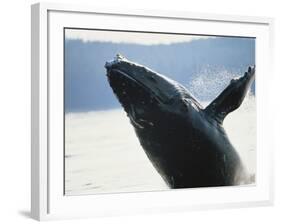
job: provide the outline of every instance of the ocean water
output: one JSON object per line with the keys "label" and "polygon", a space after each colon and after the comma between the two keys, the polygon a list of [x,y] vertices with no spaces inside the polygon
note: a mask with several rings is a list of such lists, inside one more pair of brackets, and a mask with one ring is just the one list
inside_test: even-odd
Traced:
{"label": "ocean water", "polygon": [[[65,195],[71,195],[94,194],[101,193],[126,192],[144,191],[166,190],[167,186],[152,165],[146,156],[123,109],[82,113],[67,113],[65,119]],[[227,116],[224,122],[224,126],[231,142],[235,147],[243,161],[246,168],[250,174],[255,175],[256,169],[256,110],[255,97],[248,95],[239,109],[238,109]]]}

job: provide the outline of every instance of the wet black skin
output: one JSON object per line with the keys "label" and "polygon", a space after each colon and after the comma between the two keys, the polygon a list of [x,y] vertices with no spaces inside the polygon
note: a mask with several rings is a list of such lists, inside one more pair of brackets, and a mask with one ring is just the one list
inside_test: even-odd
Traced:
{"label": "wet black skin", "polygon": [[129,61],[121,56],[117,55],[117,58],[112,62],[106,63],[107,75],[109,83],[114,92],[127,114],[134,128],[143,149],[155,168],[165,181],[170,188],[210,187],[211,186],[227,186],[247,183],[248,176],[243,166],[241,159],[230,142],[226,133],[222,125],[224,117],[229,113],[240,106],[250,85],[254,78],[255,68],[249,68],[245,75],[236,80],[232,80],[228,87],[205,109],[200,104],[188,91],[187,89],[176,82],[145,67]]}

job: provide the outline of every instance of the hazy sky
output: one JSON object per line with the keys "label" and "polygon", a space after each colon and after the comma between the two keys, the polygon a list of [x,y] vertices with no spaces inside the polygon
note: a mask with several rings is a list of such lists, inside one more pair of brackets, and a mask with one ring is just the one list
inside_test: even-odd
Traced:
{"label": "hazy sky", "polygon": [[208,36],[186,35],[164,34],[158,34],[134,32],[117,32],[119,31],[110,32],[110,36],[108,31],[104,31],[75,29],[65,29],[65,35],[66,39],[80,39],[84,41],[100,41],[104,42],[123,43],[128,43],[148,45],[159,44],[169,44],[174,43],[187,42],[198,39],[207,38],[211,38]]}
{"label": "hazy sky", "polygon": [[190,92],[202,102],[214,99],[226,86],[230,82],[231,78],[241,76],[249,66],[255,64],[255,40],[248,38],[222,37],[212,38],[198,36],[186,35],[141,33],[113,31],[102,31],[75,29],[66,29],[65,44],[65,107],[67,112],[101,110],[116,108],[121,107],[108,83],[106,76],[105,63],[113,59],[118,53],[124,56],[129,60],[136,62],[152,69],[180,83],[188,88]]}

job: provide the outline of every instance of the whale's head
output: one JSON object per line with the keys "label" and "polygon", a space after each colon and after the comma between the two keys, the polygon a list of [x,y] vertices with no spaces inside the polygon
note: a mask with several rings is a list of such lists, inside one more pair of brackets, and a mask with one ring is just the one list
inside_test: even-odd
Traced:
{"label": "whale's head", "polygon": [[130,61],[118,54],[114,60],[106,63],[105,67],[107,70],[107,75],[110,85],[122,106],[127,113],[134,127],[141,129],[153,125],[159,118],[159,113],[161,113],[161,118],[170,119],[174,119],[178,116],[182,116],[183,112],[188,110],[192,103],[199,108],[200,106],[183,86],[176,82],[156,72],[151,70],[146,67]]}

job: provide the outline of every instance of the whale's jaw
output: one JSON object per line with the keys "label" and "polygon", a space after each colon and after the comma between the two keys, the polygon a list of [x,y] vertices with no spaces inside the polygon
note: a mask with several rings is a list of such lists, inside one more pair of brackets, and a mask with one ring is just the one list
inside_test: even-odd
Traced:
{"label": "whale's jaw", "polygon": [[[126,85],[125,84],[137,86],[148,92],[156,99],[161,103],[167,104],[171,102],[172,98],[180,94],[180,91],[189,94],[187,90],[182,86],[178,83],[146,67],[133,62],[128,61],[127,59],[119,55],[117,55],[115,59],[109,62],[106,62],[105,67],[107,71],[107,75],[109,80],[112,84],[113,90],[122,89],[122,84]],[[121,82],[121,87],[113,83],[114,82]]]}

